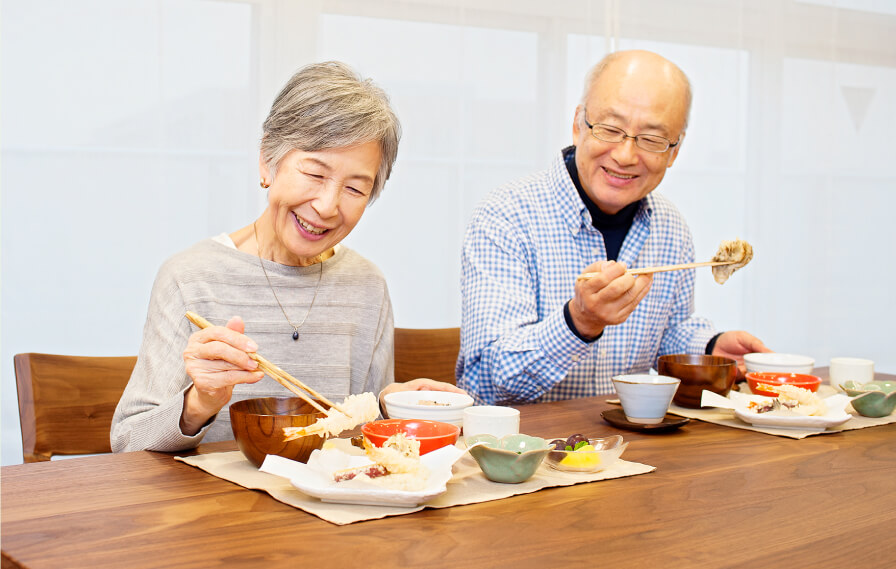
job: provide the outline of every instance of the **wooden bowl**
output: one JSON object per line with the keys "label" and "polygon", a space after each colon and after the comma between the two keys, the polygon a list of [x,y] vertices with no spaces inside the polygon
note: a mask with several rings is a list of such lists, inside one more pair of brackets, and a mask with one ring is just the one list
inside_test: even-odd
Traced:
{"label": "wooden bowl", "polygon": [[283,428],[308,426],[326,415],[317,411],[309,404],[298,398],[282,398],[271,397],[250,399],[234,402],[230,407],[230,414],[232,430],[239,448],[246,458],[256,467],[260,467],[267,454],[277,455],[300,462],[306,462],[313,450],[321,448],[326,438],[315,435],[308,436],[289,441],[284,441]]}
{"label": "wooden bowl", "polygon": [[658,360],[658,374],[679,378],[681,382],[673,398],[674,403],[683,407],[694,408],[701,408],[702,390],[708,390],[723,396],[727,396],[733,386],[737,373],[737,362],[733,359],[720,356],[683,354],[660,356]]}

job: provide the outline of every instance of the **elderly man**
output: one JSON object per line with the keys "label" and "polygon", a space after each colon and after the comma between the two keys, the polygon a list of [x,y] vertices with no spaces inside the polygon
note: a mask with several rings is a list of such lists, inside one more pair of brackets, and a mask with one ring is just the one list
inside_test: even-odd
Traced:
{"label": "elderly man", "polygon": [[[476,210],[464,239],[462,271],[462,345],[457,368],[458,384],[484,403],[504,403],[546,401],[611,393],[613,375],[648,372],[661,354],[708,353],[741,359],[745,353],[768,350],[759,339],[741,330],[717,334],[708,320],[694,316],[694,269],[634,277],[625,269],[695,261],[692,233],[678,210],[663,196],[652,193],[677,158],[687,125],[691,99],[690,81],[674,63],[646,50],[610,54],[591,70],[573,120],[573,146],[564,149],[548,170],[498,188]],[[582,272],[600,273],[593,278],[577,279]]]}

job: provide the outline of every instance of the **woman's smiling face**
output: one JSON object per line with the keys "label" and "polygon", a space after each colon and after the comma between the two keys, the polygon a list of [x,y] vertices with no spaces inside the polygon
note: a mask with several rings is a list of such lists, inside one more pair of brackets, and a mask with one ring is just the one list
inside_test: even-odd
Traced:
{"label": "woman's smiling face", "polygon": [[264,225],[273,224],[273,239],[269,225],[262,234],[259,255],[282,264],[295,266],[310,264],[318,256],[331,249],[349,234],[360,219],[369,201],[381,159],[381,150],[378,142],[370,141],[359,145],[308,152],[292,149],[281,161],[273,178],[267,165],[262,161],[260,167],[261,178],[270,184],[267,211],[262,217]]}

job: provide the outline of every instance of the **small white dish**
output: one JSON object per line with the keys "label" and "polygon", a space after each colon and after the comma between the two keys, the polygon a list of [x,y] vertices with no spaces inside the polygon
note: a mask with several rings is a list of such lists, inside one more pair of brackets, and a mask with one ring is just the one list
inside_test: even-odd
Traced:
{"label": "small white dish", "polygon": [[338,483],[333,480],[333,471],[370,464],[370,460],[365,456],[352,455],[335,448],[314,451],[306,464],[269,454],[259,470],[287,478],[300,491],[323,502],[362,505],[405,507],[415,507],[447,491],[446,485],[452,474],[452,465],[466,452],[451,444],[421,456],[421,463],[429,469],[430,473],[423,488],[416,491],[395,490],[351,481]]}
{"label": "small white dish", "polygon": [[463,426],[463,410],[475,404],[473,398],[466,394],[440,391],[401,391],[389,393],[383,397],[383,401],[387,415],[392,419],[425,419],[448,423],[458,426]]}
{"label": "small white dish", "polygon": [[463,434],[465,438],[487,434],[498,438],[519,433],[520,413],[517,409],[506,406],[481,405],[469,407],[463,410]]}
{"label": "small white dish", "polygon": [[768,353],[757,353],[749,353],[744,355],[744,362],[747,372],[781,372],[792,373],[811,374],[814,368],[815,362],[814,358],[803,355],[770,352]]}

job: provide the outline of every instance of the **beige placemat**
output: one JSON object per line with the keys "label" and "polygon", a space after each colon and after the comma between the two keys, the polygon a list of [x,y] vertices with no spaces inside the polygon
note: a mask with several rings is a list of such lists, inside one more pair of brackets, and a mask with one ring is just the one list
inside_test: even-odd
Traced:
{"label": "beige placemat", "polygon": [[648,473],[655,470],[654,466],[620,460],[606,470],[592,474],[558,472],[543,464],[532,478],[520,484],[504,484],[492,482],[486,479],[475,461],[469,454],[465,454],[454,466],[454,474],[447,486],[447,491],[424,504],[413,508],[353,505],[327,503],[306,495],[294,487],[287,479],[260,471],[247,461],[240,451],[233,451],[174,458],[219,477],[247,488],[265,491],[279,501],[302,510],[334,524],[341,525],[415,512],[427,508],[444,508],[501,499],[516,495],[534,492],[548,487],[565,486]]}
{"label": "beige placemat", "polygon": [[[815,435],[831,434],[848,430],[852,430],[888,424],[896,422],[896,414],[878,418],[871,418],[860,415],[848,403],[844,410],[853,417],[841,425],[823,430],[767,427],[756,426],[743,422],[735,416],[732,409],[710,408],[694,409],[681,407],[673,403],[669,409],[670,413],[681,416],[730,427],[754,431],[772,435],[800,439]],[[832,387],[823,384],[817,393],[822,396],[827,396],[836,392]],[[743,383],[740,391],[750,393],[749,388]]]}

